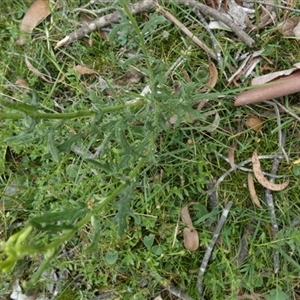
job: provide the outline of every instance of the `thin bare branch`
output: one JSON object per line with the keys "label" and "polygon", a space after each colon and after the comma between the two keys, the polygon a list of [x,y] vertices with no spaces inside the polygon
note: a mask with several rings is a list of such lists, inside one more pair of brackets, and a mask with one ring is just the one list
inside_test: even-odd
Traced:
{"label": "thin bare branch", "polygon": [[[222,22],[232,29],[237,36],[244,42],[249,46],[251,46],[254,44],[254,40],[247,34],[236,24],[231,19],[231,18],[206,5],[200,3],[194,0],[164,0],[160,1],[152,0],[145,0],[132,4],[129,8],[133,15],[146,11],[148,11],[156,7],[158,3],[164,4],[173,3],[181,5],[187,5],[200,11],[203,15],[208,15],[214,18],[214,19]],[[95,30],[106,26],[113,23],[116,23],[120,20],[121,16],[120,12],[116,11],[96,19],[90,23],[85,25],[77,30],[71,33],[63,39],[56,44],[55,49],[59,48],[82,38],[91,32]]]}
{"label": "thin bare branch", "polygon": [[192,300],[194,299],[190,297],[184,292],[179,288],[175,286],[172,284],[168,286],[165,286],[165,289],[169,291],[172,295],[176,296],[178,299],[185,300]]}
{"label": "thin bare branch", "polygon": [[202,297],[203,291],[203,277],[209,261],[213,249],[222,229],[225,222],[228,216],[228,214],[233,203],[231,200],[225,207],[222,214],[217,226],[214,232],[212,239],[209,244],[207,248],[203,259],[199,270],[197,282],[197,287],[200,297]]}
{"label": "thin bare branch", "polygon": [[[272,191],[266,188],[265,193],[265,199],[268,206],[270,217],[270,222],[271,220],[273,238],[275,238],[279,231],[276,216],[274,204]],[[279,252],[275,249],[273,254],[274,264],[274,271],[276,274],[279,270],[280,266]],[[280,161],[279,157],[275,157],[272,166],[271,174],[276,174]],[[274,178],[270,178],[270,182],[274,183]]]}
{"label": "thin bare branch", "polygon": [[182,23],[169,12],[160,6],[158,6],[157,11],[164,15],[167,18],[171,21],[177,26],[178,26],[180,30],[190,38],[201,48],[210,56],[215,59],[217,59],[217,55],[209,48],[197,37]]}

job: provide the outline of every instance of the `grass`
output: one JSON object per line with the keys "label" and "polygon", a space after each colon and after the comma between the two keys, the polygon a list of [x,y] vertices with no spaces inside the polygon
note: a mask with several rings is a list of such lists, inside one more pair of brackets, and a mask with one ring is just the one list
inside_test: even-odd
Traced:
{"label": "grass", "polygon": [[[124,15],[121,24],[114,26],[108,40],[100,39],[99,31],[56,52],[52,48],[56,42],[74,29],[74,21],[79,22],[79,15],[71,13],[76,4],[64,5],[38,26],[24,46],[14,44],[19,34],[18,25],[28,6],[12,0],[9,7],[0,4],[4,13],[0,18],[1,100],[14,100],[15,107],[1,107],[1,112],[12,113],[22,110],[22,104],[28,105],[24,119],[1,119],[0,183],[2,192],[1,201],[1,268],[7,270],[0,275],[0,295],[4,298],[11,294],[13,281],[18,278],[22,284],[24,293],[32,293],[37,289],[50,298],[54,292],[48,289],[54,271],[61,276],[58,299],[90,299],[106,292],[114,299],[153,299],[161,293],[162,299],[175,299],[164,287],[174,284],[196,300],[198,296],[196,284],[199,267],[222,209],[229,200],[235,202],[231,210],[204,276],[204,295],[206,299],[234,299],[243,294],[270,299],[299,299],[299,232],[296,223],[300,206],[297,169],[283,161],[279,169],[281,174],[291,174],[290,183],[287,189],[275,194],[275,206],[279,228],[279,234],[273,238],[267,206],[260,210],[252,203],[246,186],[247,174],[239,170],[229,175],[218,188],[219,206],[212,210],[206,186],[211,180],[219,178],[230,166],[215,153],[227,154],[234,139],[238,144],[235,157],[238,162],[250,157],[257,147],[259,154],[272,154],[278,151],[278,125],[275,117],[265,117],[263,130],[257,133],[243,126],[245,120],[256,113],[262,115],[268,112],[268,107],[263,104],[237,108],[233,106],[233,97],[241,90],[227,83],[224,72],[229,78],[237,64],[235,58],[237,50],[245,52],[251,50],[231,34],[220,31],[215,32],[223,52],[224,66],[214,90],[207,94],[196,92],[208,82],[208,57],[194,45],[185,60],[169,79],[163,74],[191,43],[176,27],[155,12],[145,13],[138,16]],[[267,67],[274,71],[289,68],[300,59],[298,40],[284,38],[271,26],[254,34],[257,49],[265,48],[264,59],[254,72],[258,75]],[[184,249],[182,232],[184,225],[180,219],[180,209],[190,201],[197,202],[191,207],[192,219],[200,238],[200,249],[194,252]],[[292,161],[298,158],[299,125],[290,115],[281,114],[282,129],[288,131],[285,149]],[[144,76],[138,83],[119,86],[115,81],[133,67],[141,71]],[[47,83],[29,71],[25,63],[26,54],[37,69],[51,74],[54,83]],[[215,120],[203,114],[217,111],[220,115],[219,127],[209,134],[206,128]],[[189,26],[191,22],[184,19],[189,12],[181,7],[169,6],[169,10]],[[79,63],[97,71],[97,75],[80,75],[72,68]],[[243,236],[248,242],[247,256],[241,264],[237,264]],[[77,118],[49,119],[50,114],[79,112]],[[209,99],[209,104],[200,113],[191,108],[194,103],[203,99]],[[280,255],[280,271],[275,274],[273,270],[273,250],[278,250]],[[26,79],[31,91],[26,91],[15,83],[18,78]],[[139,94],[147,84],[152,88],[152,93],[142,98]],[[203,28],[195,25],[198,35],[209,41],[207,34]],[[297,102],[297,96],[290,96],[285,99],[293,109]],[[179,120],[169,128],[166,123],[175,113]],[[128,107],[128,102],[138,97],[142,99],[138,105]],[[264,189],[256,184],[257,192],[263,203]],[[270,170],[272,161],[262,161],[263,170]],[[99,84],[100,76],[106,80],[108,88],[103,89]],[[85,111],[97,111],[97,115],[83,115]],[[47,118],[39,119],[40,113],[48,113]],[[184,76],[185,70],[190,75],[191,83]],[[241,86],[247,86],[251,80],[245,79]],[[197,121],[191,121],[187,115],[194,115]],[[176,84],[180,86],[178,93],[174,92]],[[283,19],[283,13],[278,11],[278,18]],[[176,225],[181,230],[175,235]],[[91,157],[97,150],[99,155]]]}

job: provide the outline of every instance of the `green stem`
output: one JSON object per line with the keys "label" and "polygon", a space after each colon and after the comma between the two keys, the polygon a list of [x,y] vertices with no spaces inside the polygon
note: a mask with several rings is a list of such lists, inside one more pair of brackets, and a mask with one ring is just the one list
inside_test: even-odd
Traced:
{"label": "green stem", "polygon": [[[20,103],[14,103],[1,99],[0,100],[0,104],[8,108],[17,110],[23,112],[23,113],[0,113],[0,119],[11,119],[15,120],[24,118],[24,113],[32,117],[38,119],[70,119],[88,117],[95,115],[98,112],[94,111],[80,111],[68,113],[39,113],[35,107],[26,104]],[[126,107],[131,107],[138,106],[144,103],[144,99],[138,99],[138,100],[119,105],[104,107],[98,111],[103,114],[111,112],[118,111]]]}

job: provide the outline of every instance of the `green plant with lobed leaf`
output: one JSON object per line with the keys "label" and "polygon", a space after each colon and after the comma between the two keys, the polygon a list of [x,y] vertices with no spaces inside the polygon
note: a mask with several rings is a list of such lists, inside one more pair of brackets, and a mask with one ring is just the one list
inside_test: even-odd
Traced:
{"label": "green plant with lobed leaf", "polygon": [[[37,270],[26,285],[31,287],[40,277],[50,262],[59,252],[62,246],[70,240],[85,227],[90,226],[89,243],[84,250],[86,254],[96,251],[101,238],[100,217],[107,205],[113,205],[116,211],[114,219],[118,226],[119,237],[123,234],[128,225],[128,218],[132,216],[137,224],[142,221],[132,213],[132,202],[140,196],[140,181],[164,157],[157,153],[160,147],[157,143],[162,136],[172,134],[172,128],[167,128],[166,122],[174,113],[182,117],[188,110],[193,114],[197,114],[190,106],[200,98],[195,92],[197,85],[187,84],[178,95],[174,95],[171,89],[165,84],[167,79],[164,75],[165,68],[161,68],[161,61],[151,55],[146,47],[144,38],[135,20],[125,5],[126,16],[123,17],[123,25],[127,18],[134,33],[141,48],[138,59],[146,64],[142,70],[146,76],[151,92],[144,96],[130,91],[119,96],[117,92],[112,100],[105,98],[101,92],[90,91],[87,99],[91,104],[91,109],[79,110],[80,102],[69,108],[62,112],[57,112],[42,105],[38,93],[34,91],[26,92],[19,101],[20,94],[2,95],[0,102],[5,112],[0,112],[0,119],[17,122],[13,130],[17,133],[4,139],[12,149],[16,146],[24,162],[24,149],[38,144],[39,154],[30,153],[33,159],[30,168],[34,168],[41,163],[53,169],[53,178],[49,177],[47,181],[55,185],[57,171],[67,166],[67,174],[75,180],[72,189],[63,188],[62,194],[70,194],[70,199],[66,199],[67,206],[63,207],[54,203],[44,194],[46,205],[41,203],[43,196],[34,195],[40,206],[36,207],[28,203],[22,203],[27,210],[36,209],[40,213],[30,212],[24,228],[13,233],[7,240],[1,242],[0,270],[8,272],[20,261],[27,257],[44,256]],[[87,142],[88,147],[74,165],[67,162],[72,159],[71,152],[75,145],[80,145],[83,140]],[[97,180],[91,179],[95,182],[88,192],[77,190],[75,186],[87,182],[90,176],[96,176]],[[144,241],[147,248],[157,255],[162,255],[162,246],[153,245],[153,240]],[[100,143],[101,151],[95,159],[88,156],[88,149],[93,149],[97,143]],[[106,261],[112,265],[117,259],[117,251],[106,253]],[[162,19],[153,17],[145,29],[155,28]],[[47,183],[41,178],[36,178],[36,183],[40,186]],[[95,168],[97,175],[91,174],[90,168]],[[36,192],[47,193],[44,189]],[[52,56],[50,60],[57,66]],[[47,192],[51,193],[51,184]],[[178,124],[183,120],[179,117]],[[112,37],[116,34],[113,30]],[[55,83],[54,88],[59,86]],[[47,206],[49,211],[45,211]]]}

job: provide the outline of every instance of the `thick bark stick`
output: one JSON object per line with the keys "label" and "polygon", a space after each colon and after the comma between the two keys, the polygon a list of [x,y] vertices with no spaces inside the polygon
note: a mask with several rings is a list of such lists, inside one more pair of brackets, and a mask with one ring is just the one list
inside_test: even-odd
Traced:
{"label": "thick bark stick", "polygon": [[279,97],[295,93],[300,92],[300,72],[296,72],[290,75],[271,82],[261,86],[254,87],[253,89],[242,92],[236,99],[234,105],[237,106],[252,104]]}

